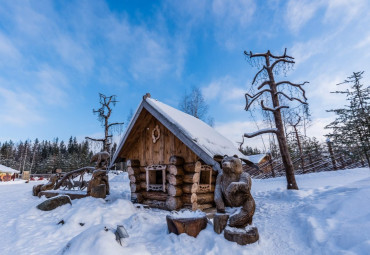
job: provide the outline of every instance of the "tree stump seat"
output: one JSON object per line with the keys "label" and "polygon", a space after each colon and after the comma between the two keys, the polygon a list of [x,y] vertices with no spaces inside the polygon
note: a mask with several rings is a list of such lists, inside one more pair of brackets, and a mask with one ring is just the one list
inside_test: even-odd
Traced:
{"label": "tree stump seat", "polygon": [[208,221],[208,220],[205,214],[194,214],[194,216],[192,217],[181,217],[181,215],[167,215],[166,218],[169,233],[173,233],[177,235],[184,233],[188,234],[190,236],[197,237],[201,230],[205,229],[207,225]]}
{"label": "tree stump seat", "polygon": [[238,243],[240,245],[244,245],[251,244],[259,240],[259,235],[258,230],[257,228],[252,226],[248,226],[245,228],[232,228],[228,226],[227,226],[224,231],[224,236],[227,240]]}

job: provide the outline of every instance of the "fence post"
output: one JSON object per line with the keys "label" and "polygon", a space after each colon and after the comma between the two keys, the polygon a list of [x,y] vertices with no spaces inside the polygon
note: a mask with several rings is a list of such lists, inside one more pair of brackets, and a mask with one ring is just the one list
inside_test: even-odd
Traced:
{"label": "fence post", "polygon": [[337,170],[336,162],[335,159],[332,147],[332,143],[328,137],[327,142],[328,148],[332,163],[334,171],[335,170]]}

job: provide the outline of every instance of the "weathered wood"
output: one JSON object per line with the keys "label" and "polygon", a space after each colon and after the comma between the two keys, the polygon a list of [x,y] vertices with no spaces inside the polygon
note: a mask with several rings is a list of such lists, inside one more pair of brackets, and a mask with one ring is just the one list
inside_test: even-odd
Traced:
{"label": "weathered wood", "polygon": [[175,156],[171,156],[169,160],[169,163],[176,166],[179,166],[184,164],[184,159],[183,157]]}
{"label": "weathered wood", "polygon": [[141,173],[139,174],[137,179],[140,181],[146,181],[146,173]]}
{"label": "weathered wood", "polygon": [[131,201],[138,203],[141,203],[143,201],[143,197],[141,193],[131,193]]}
{"label": "weathered wood", "polygon": [[185,204],[192,204],[196,202],[197,202],[197,194],[195,193],[189,194],[185,194],[185,192],[182,196],[182,199]]}
{"label": "weathered wood", "polygon": [[182,188],[178,186],[170,185],[169,184],[167,188],[168,190],[168,195],[171,196],[175,197],[180,196],[183,194]]}
{"label": "weathered wood", "polygon": [[202,165],[200,161],[198,161],[194,163],[185,163],[183,166],[183,167],[185,171],[191,173],[195,173],[193,172],[199,173],[201,169],[201,165]]}
{"label": "weathered wood", "polygon": [[215,186],[214,184],[210,185],[210,189],[203,190],[201,187],[203,186],[200,184],[198,186],[197,192],[195,193],[200,194],[213,192],[212,193],[215,191]]}
{"label": "weathered wood", "polygon": [[129,175],[134,175],[136,176],[140,174],[140,168],[138,167],[127,167],[128,176]]}
{"label": "weathered wood", "polygon": [[166,205],[169,210],[175,210],[179,209],[183,206],[183,202],[181,198],[179,197],[168,197],[166,201]]}
{"label": "weathered wood", "polygon": [[229,214],[224,214],[216,213],[214,216],[213,221],[214,231],[218,234],[220,234],[225,228],[227,224],[227,222],[229,218]]}
{"label": "weathered wood", "polygon": [[162,192],[148,191],[143,191],[142,194],[145,199],[151,200],[166,201],[167,197],[168,197],[167,193]]}
{"label": "weathered wood", "polygon": [[256,227],[253,227],[247,230],[238,229],[226,227],[224,232],[224,236],[227,240],[238,243],[239,245],[243,245],[250,244],[255,242],[259,240],[259,235],[258,231]]}
{"label": "weathered wood", "polygon": [[182,167],[181,166],[169,165],[168,168],[167,167],[169,173],[173,175],[184,175],[184,172]]}
{"label": "weathered wood", "polygon": [[191,174],[185,174],[183,178],[183,182],[186,183],[191,183],[189,184],[195,183],[199,183],[200,176],[199,173],[193,173]]}
{"label": "weathered wood", "polygon": [[203,210],[208,209],[214,207],[214,205],[212,204],[199,204],[195,203],[192,205],[192,209],[195,210]]}
{"label": "weathered wood", "polygon": [[206,216],[201,217],[197,218],[175,218],[170,215],[167,215],[166,217],[168,229],[170,233],[173,233],[177,235],[184,233],[185,233],[196,238],[200,231],[206,228],[208,222]]}
{"label": "weathered wood", "polygon": [[183,184],[182,187],[184,193],[196,193],[198,190],[198,183],[194,183],[192,184]]}
{"label": "weathered wood", "polygon": [[40,197],[44,196],[47,198],[49,198],[61,195],[68,195],[72,200],[77,199],[83,198],[88,196],[87,193],[88,192],[75,191],[71,190],[67,191],[61,190],[49,190],[47,191],[43,191],[39,192],[38,196]]}
{"label": "weathered wood", "polygon": [[131,182],[130,187],[131,192],[135,193],[136,192],[140,191],[141,189],[140,185],[133,183],[132,184]]}
{"label": "weathered wood", "polygon": [[138,160],[132,160],[128,159],[126,163],[127,167],[139,167],[140,165],[140,161]]}
{"label": "weathered wood", "polygon": [[147,205],[150,207],[154,208],[158,208],[164,210],[168,210],[167,205],[166,207],[166,203],[165,201],[151,200],[147,199],[143,201],[142,204]]}
{"label": "weathered wood", "polygon": [[205,193],[203,194],[196,194],[196,201],[193,201],[198,203],[198,205],[201,204],[205,204],[212,203],[214,200],[214,193]]}
{"label": "weathered wood", "polygon": [[137,183],[136,182],[136,177],[134,175],[130,175],[129,178],[131,184]]}
{"label": "weathered wood", "polygon": [[146,173],[146,169],[144,168],[147,166],[143,166],[141,167],[140,168],[140,173]]}
{"label": "weathered wood", "polygon": [[171,175],[167,175],[166,178],[169,184],[174,185],[181,185],[183,182],[183,176],[177,176],[170,174]]}
{"label": "weathered wood", "polygon": [[144,181],[143,181],[139,183],[140,187],[142,190],[146,190],[147,186],[147,183]]}

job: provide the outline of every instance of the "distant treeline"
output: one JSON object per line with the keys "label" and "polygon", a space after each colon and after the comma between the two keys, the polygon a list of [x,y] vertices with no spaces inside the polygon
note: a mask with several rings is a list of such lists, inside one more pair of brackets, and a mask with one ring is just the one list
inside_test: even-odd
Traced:
{"label": "distant treeline", "polygon": [[90,160],[93,154],[87,141],[78,142],[76,138],[70,137],[68,144],[56,138],[52,141],[40,141],[36,138],[34,142],[27,140],[24,142],[15,143],[11,140],[0,143],[0,164],[22,171],[31,171],[31,173],[46,173],[55,172],[55,170],[59,168],[66,172],[85,166],[91,165]]}

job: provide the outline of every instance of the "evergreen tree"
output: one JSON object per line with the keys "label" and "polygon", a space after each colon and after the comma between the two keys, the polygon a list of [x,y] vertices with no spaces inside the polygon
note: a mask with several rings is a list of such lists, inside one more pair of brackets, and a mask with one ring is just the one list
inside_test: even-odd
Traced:
{"label": "evergreen tree", "polygon": [[331,133],[327,135],[341,152],[353,158],[358,158],[365,157],[368,164],[370,167],[370,86],[364,87],[361,83],[362,76],[364,72],[355,72],[343,82],[337,85],[347,84],[351,84],[349,89],[342,91],[336,91],[331,93],[344,94],[348,103],[343,108],[328,110],[328,112],[334,112],[337,116],[335,120],[325,128],[332,129]]}

